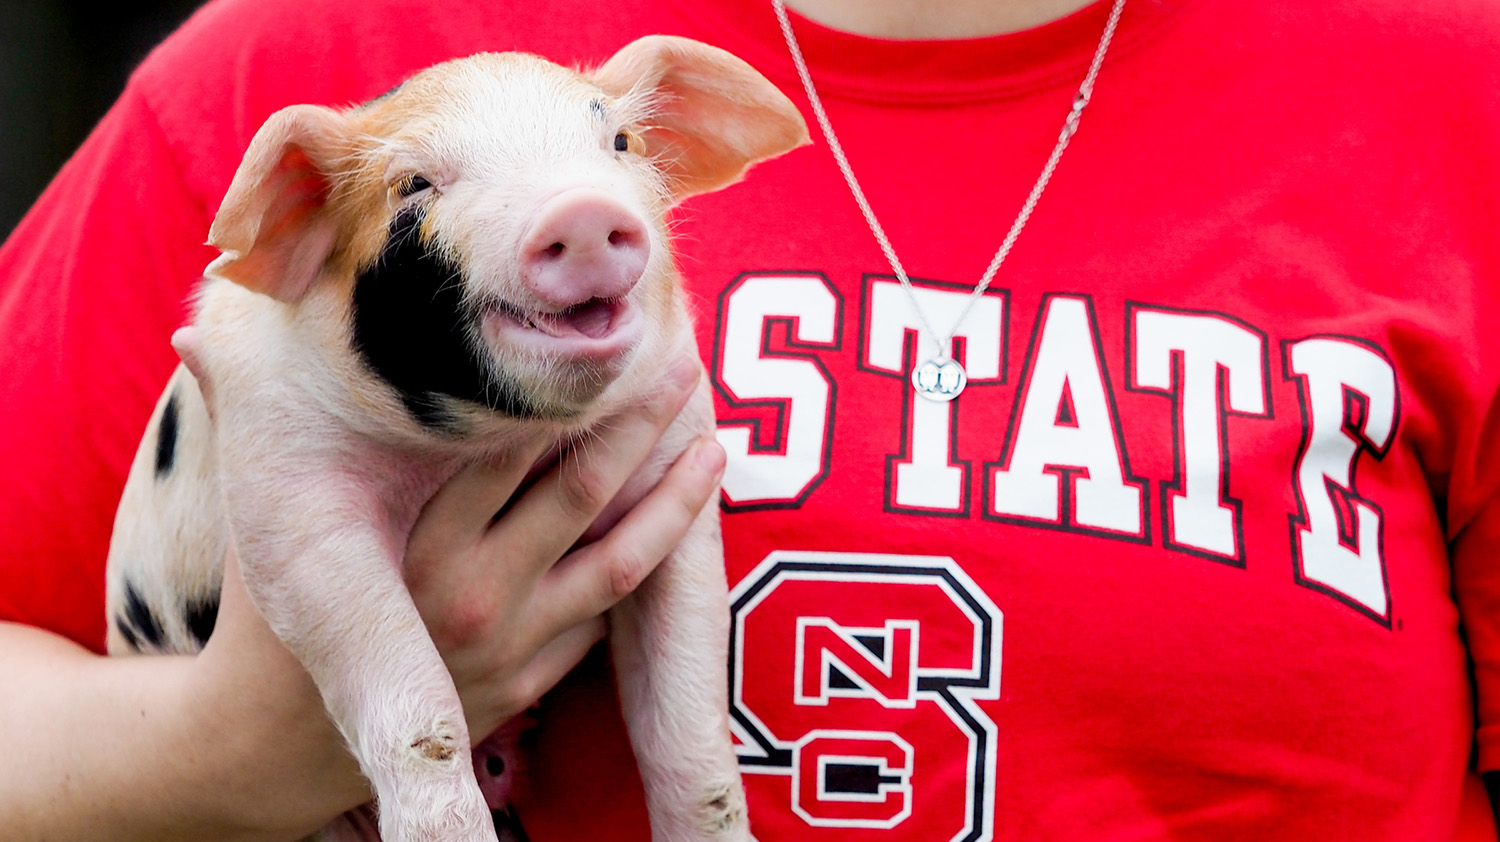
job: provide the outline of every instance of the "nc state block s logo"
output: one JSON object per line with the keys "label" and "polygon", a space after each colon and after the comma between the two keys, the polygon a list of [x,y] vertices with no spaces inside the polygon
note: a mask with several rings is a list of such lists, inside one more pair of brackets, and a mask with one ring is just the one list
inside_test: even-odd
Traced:
{"label": "nc state block s logo", "polygon": [[952,559],[920,556],[777,552],[769,556],[731,592],[731,718],[755,827],[764,837],[868,842],[873,830],[883,842],[982,842],[993,837],[996,726],[975,701],[999,698],[1002,615]]}

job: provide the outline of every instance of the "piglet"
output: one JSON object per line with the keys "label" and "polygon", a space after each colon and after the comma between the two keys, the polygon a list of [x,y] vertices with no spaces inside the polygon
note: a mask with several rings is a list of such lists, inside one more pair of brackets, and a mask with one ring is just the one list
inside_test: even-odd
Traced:
{"label": "piglet", "polygon": [[[344,111],[302,104],[276,112],[256,134],[213,222],[209,240],[222,254],[208,266],[192,323],[173,338],[184,361],[166,386],[136,458],[117,515],[107,570],[110,653],[197,651],[211,629],[226,549],[233,540],[254,605],[311,676],[376,794],[380,838],[393,842],[494,840],[490,811],[471,768],[470,738],[455,687],[402,582],[402,555],[418,512],[439,486],[467,465],[544,439],[565,446],[653,389],[666,362],[693,348],[694,338],[665,234],[664,213],[683,198],[730,185],[754,164],[807,142],[806,127],[791,103],[747,64],[720,50],[682,38],[652,36],[630,43],[595,72],[576,72],[523,53],[481,54],[433,66],[371,102]],[[655,841],[750,839],[726,714],[726,590],[716,513],[710,505],[675,552],[609,618],[624,715],[644,781]],[[713,432],[710,396],[701,386],[632,484],[652,484],[692,439]],[[341,822],[324,831],[331,838],[358,838],[357,822]]]}

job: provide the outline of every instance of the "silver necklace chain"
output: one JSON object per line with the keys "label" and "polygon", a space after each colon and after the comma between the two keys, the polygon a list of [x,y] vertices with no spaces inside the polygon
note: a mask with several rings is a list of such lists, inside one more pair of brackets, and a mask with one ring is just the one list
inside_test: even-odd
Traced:
{"label": "silver necklace chain", "polygon": [[919,395],[934,400],[946,401],[956,398],[966,384],[966,373],[949,355],[953,339],[970,312],[984,294],[1028,221],[1069,143],[1078,129],[1082,114],[1093,93],[1095,81],[1121,16],[1126,0],[1115,0],[1102,36],[1088,70],[1074,98],[1054,147],[1018,214],[978,283],[974,288],[950,331],[941,335],[932,326],[919,304],[910,279],[870,206],[839,142],[814,85],[782,0],[771,0],[785,40],[818,123],[839,168],[868,226],[906,294],[919,321],[937,347],[935,356],[919,365],[913,373],[913,384]]}

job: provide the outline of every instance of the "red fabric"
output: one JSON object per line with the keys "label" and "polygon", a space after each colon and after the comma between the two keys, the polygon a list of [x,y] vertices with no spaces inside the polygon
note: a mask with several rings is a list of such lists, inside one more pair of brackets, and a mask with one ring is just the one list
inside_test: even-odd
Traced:
{"label": "red fabric", "polygon": [[[821,141],[756,170],[745,184],[695,200],[679,215],[683,258],[731,460],[724,523],[736,607],[735,714],[758,839],[1236,840],[1495,840],[1474,767],[1500,768],[1500,612],[1495,467],[1500,178],[1500,8],[1470,0],[1264,4],[1131,0],[1079,132],[989,295],[966,321],[962,356],[976,378],[948,415],[914,405],[901,369],[929,352],[900,328],[910,312]],[[528,49],[567,62],[597,62],[634,37],[657,30],[701,38],[743,55],[805,106],[767,2],[350,3],[220,0],[152,56],[113,112],[0,253],[0,447],[13,488],[0,512],[0,612],[100,646],[103,558],[114,504],[141,428],[174,360],[166,341],[208,251],[198,245],[252,130],[280,104],[364,100],[434,60],[484,49]],[[852,163],[904,263],[925,289],[967,291],[989,259],[1046,157],[1104,22],[1101,6],[1020,35],[936,45],[858,39],[797,19],[798,33]],[[602,658],[593,659],[547,699],[517,808],[532,839],[647,840],[643,807]]]}

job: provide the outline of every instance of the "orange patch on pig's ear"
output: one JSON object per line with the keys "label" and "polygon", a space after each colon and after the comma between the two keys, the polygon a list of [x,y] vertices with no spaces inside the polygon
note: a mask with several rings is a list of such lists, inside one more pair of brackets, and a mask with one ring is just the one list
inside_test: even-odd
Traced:
{"label": "orange patch on pig's ear", "polygon": [[631,92],[645,93],[657,104],[643,135],[648,154],[669,179],[674,200],[716,190],[738,181],[752,165],[810,142],[806,124],[791,101],[751,66],[726,51],[685,38],[658,35],[644,37],[625,46],[594,74],[594,82],[610,94],[621,97]]}
{"label": "orange patch on pig's ear", "polygon": [[333,171],[347,143],[347,120],[342,114],[327,108],[299,104],[273,114],[255,135],[211,227],[209,241],[223,253],[209,268],[208,274],[225,277],[250,289],[290,303],[300,299],[322,270],[337,241],[338,223],[327,207],[330,183],[324,172]]}

